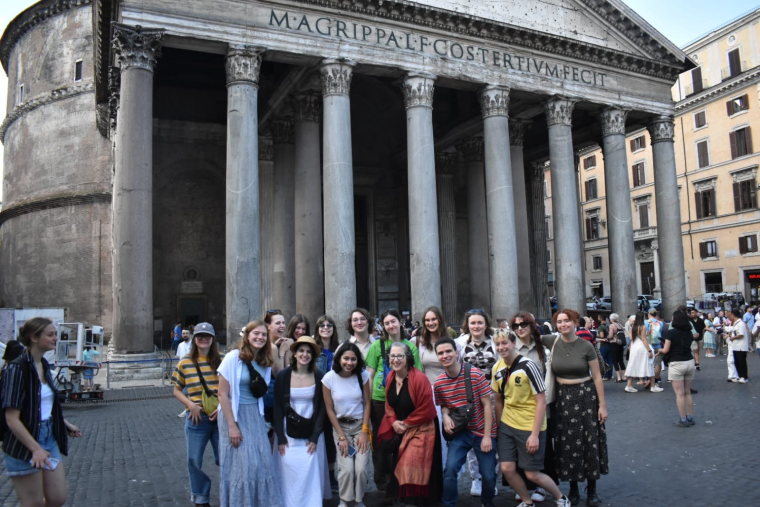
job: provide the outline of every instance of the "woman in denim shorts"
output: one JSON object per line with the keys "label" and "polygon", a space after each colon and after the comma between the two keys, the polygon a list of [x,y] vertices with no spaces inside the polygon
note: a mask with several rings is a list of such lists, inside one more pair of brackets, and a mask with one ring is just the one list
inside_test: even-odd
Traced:
{"label": "woman in denim shorts", "polygon": [[4,461],[7,475],[11,478],[17,496],[22,506],[31,505],[62,506],[66,499],[67,491],[62,455],[68,455],[68,436],[81,437],[80,429],[64,419],[51,374],[50,367],[42,355],[56,348],[57,336],[55,327],[49,319],[37,317],[26,322],[20,331],[20,342],[28,348],[24,353],[7,365],[2,375],[2,402],[0,406],[7,425],[4,429],[3,441]]}

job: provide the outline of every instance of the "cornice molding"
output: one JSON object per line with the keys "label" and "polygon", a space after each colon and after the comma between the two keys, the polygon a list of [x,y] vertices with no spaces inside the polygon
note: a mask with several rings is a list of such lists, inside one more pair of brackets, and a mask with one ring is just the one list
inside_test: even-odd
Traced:
{"label": "cornice molding", "polygon": [[4,143],[7,130],[15,121],[24,115],[40,107],[48,104],[80,95],[94,92],[94,84],[91,83],[56,89],[47,94],[42,95],[35,98],[15,107],[5,118],[0,126],[0,142]]}
{"label": "cornice molding", "polygon": [[5,31],[0,42],[0,59],[6,74],[8,70],[8,61],[11,52],[16,44],[22,36],[42,22],[73,8],[91,5],[94,0],[46,0],[31,6],[22,12],[11,21]]}
{"label": "cornice molding", "polygon": [[42,210],[95,203],[111,203],[112,199],[112,194],[108,192],[103,193],[77,194],[65,196],[61,196],[29,202],[22,203],[8,207],[0,211],[0,226],[7,221],[12,218]]}
{"label": "cornice molding", "polygon": [[[420,26],[433,29],[489,40],[589,62],[653,77],[674,81],[687,66],[685,61],[680,60],[607,0],[580,0],[598,15],[616,28],[651,57],[647,58],[546,33],[435,7],[421,5],[403,0],[294,0],[299,3]],[[654,50],[655,43],[660,47],[659,51]]]}
{"label": "cornice molding", "polygon": [[760,80],[760,66],[758,66],[734,78],[734,79],[709,88],[699,93],[682,100],[677,103],[675,107],[675,111],[680,114],[686,113],[693,108],[702,107],[705,103],[713,100],[724,94],[733,94],[735,89],[751,85]]}

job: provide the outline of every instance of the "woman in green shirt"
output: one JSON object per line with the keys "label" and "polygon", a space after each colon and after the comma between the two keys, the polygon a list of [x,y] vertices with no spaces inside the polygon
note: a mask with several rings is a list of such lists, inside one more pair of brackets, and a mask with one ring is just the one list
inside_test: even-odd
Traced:
{"label": "woman in green shirt", "polygon": [[[382,333],[380,340],[376,340],[370,347],[365,359],[367,370],[370,376],[372,400],[371,415],[373,442],[377,442],[377,433],[385,414],[385,387],[386,371],[390,373],[390,364],[388,360],[391,344],[395,342],[405,342],[411,350],[414,357],[414,366],[422,370],[417,347],[404,337],[401,316],[398,310],[392,309],[385,312],[381,315]],[[377,446],[373,452],[374,476],[378,490],[384,491],[388,483],[390,462],[387,455]]]}

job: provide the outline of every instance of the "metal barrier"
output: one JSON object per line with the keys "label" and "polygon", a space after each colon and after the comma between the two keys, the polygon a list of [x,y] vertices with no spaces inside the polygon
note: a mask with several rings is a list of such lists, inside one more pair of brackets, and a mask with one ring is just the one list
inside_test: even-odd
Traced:
{"label": "metal barrier", "polygon": [[166,365],[167,361],[169,368],[172,368],[172,362],[179,362],[180,359],[176,358],[166,357],[162,353],[162,357],[159,359],[135,360],[131,361],[101,361],[106,364],[107,385],[107,389],[111,389],[110,370],[110,364],[124,364],[147,363],[154,363],[161,362],[161,385],[165,386],[165,379],[167,371]]}

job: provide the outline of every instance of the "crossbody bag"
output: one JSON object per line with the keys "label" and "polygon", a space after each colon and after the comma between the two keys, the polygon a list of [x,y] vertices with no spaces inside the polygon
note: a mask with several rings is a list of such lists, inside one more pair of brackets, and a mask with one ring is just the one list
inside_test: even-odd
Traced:
{"label": "crossbody bag", "polygon": [[465,407],[460,407],[450,410],[449,416],[454,423],[454,427],[451,433],[444,431],[443,434],[445,440],[450,441],[460,432],[467,428],[473,417],[474,413],[474,401],[471,378],[471,365],[468,363],[464,363],[464,374],[467,404]]}
{"label": "crossbody bag", "polygon": [[200,369],[197,363],[195,363],[196,370],[203,388],[202,395],[202,407],[205,414],[209,416],[217,410],[219,405],[219,398],[214,392],[210,390]]}

